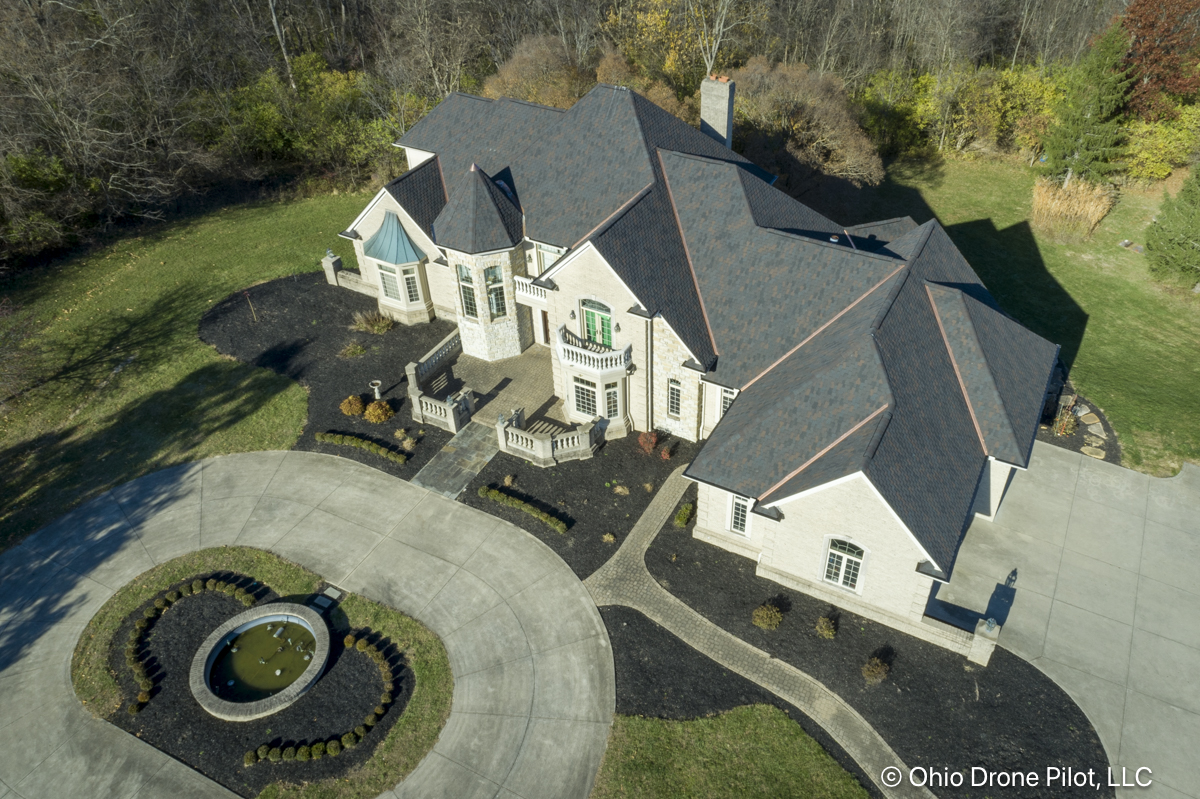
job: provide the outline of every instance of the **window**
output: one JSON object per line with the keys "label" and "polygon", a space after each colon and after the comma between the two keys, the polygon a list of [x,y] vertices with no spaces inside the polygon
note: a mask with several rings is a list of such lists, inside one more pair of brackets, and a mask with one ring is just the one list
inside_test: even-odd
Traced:
{"label": "window", "polygon": [[825,580],[850,589],[856,589],[861,570],[864,553],[862,549],[842,540],[832,539],[830,543],[825,572]]}
{"label": "window", "polygon": [[420,294],[418,286],[418,280],[415,274],[415,268],[408,268],[403,270],[403,277],[408,303],[418,303],[420,300]]}
{"label": "window", "polygon": [[673,379],[668,379],[668,388],[667,411],[669,416],[679,418],[681,411],[681,385],[680,381]]}
{"label": "window", "polygon": [[612,347],[612,322],[611,309],[602,303],[585,298],[581,303],[583,309],[585,338],[589,341],[602,344],[607,347]]}
{"label": "window", "polygon": [[552,266],[559,258],[561,254],[553,249],[544,245],[539,244],[536,246],[537,252],[537,258],[539,265],[539,273],[544,272]]}
{"label": "window", "polygon": [[484,272],[490,312],[493,319],[506,316],[506,305],[504,292],[502,268],[497,266],[485,268]]}
{"label": "window", "polygon": [[401,299],[395,269],[392,267],[378,264],[379,273],[382,287],[385,298],[397,301]]}
{"label": "window", "polygon": [[478,314],[475,299],[472,276],[469,267],[458,263],[457,268],[464,315],[471,318],[477,318]]}
{"label": "window", "polygon": [[735,397],[735,391],[727,388],[722,388],[721,405],[721,416],[724,416],[727,412]]}
{"label": "window", "polygon": [[614,382],[605,385],[606,417],[610,419],[615,419],[619,416],[618,383]]}
{"label": "window", "polygon": [[735,532],[745,535],[747,535],[747,519],[749,504],[747,499],[737,496],[733,496],[732,501],[730,524],[730,529]]}
{"label": "window", "polygon": [[574,377],[575,399],[576,410],[591,417],[595,417],[597,408],[596,399],[596,384],[581,377]]}

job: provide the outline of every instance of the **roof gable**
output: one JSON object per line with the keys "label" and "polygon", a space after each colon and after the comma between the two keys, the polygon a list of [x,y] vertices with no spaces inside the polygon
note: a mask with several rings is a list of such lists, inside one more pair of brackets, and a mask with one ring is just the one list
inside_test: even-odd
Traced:
{"label": "roof gable", "polygon": [[451,194],[450,200],[435,220],[432,227],[433,239],[439,246],[472,254],[511,248],[523,239],[521,213],[504,191],[473,163]]}
{"label": "roof gable", "polygon": [[443,181],[439,159],[435,157],[386,184],[384,188],[388,193],[425,233],[429,235],[434,221],[447,202],[448,193]]}
{"label": "roof gable", "polygon": [[425,254],[415,245],[403,228],[396,213],[392,211],[386,211],[379,230],[364,243],[364,254],[381,261],[392,264],[405,264],[419,262]]}

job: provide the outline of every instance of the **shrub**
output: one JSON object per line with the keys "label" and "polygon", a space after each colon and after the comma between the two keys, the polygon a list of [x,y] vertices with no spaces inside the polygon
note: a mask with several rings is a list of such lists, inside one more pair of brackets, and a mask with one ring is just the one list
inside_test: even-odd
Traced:
{"label": "shrub", "polygon": [[328,433],[316,433],[314,437],[317,441],[337,445],[353,447],[367,451],[401,465],[407,461],[407,455],[391,451],[377,443],[351,435],[343,435]]}
{"label": "shrub", "polygon": [[153,682],[148,678],[141,678],[138,682],[139,688],[143,691],[148,691],[152,690],[153,686]]}
{"label": "shrub", "polygon": [[241,597],[247,594],[246,588],[240,587],[236,587],[233,593],[235,597],[240,600]]}
{"label": "shrub", "polygon": [[193,592],[190,584],[184,584],[179,588],[179,592],[180,596],[190,596]]}
{"label": "shrub", "polygon": [[332,740],[327,743],[325,747],[325,751],[329,756],[334,757],[338,756],[341,752],[342,748],[338,740]]}
{"label": "shrub", "polygon": [[139,619],[135,622],[134,626],[138,631],[145,630],[148,626],[149,622],[145,618]]}
{"label": "shrub", "polygon": [[178,601],[180,597],[179,592],[175,591],[171,591],[166,594],[165,598],[168,603],[174,603]]}
{"label": "shrub", "polygon": [[384,688],[385,692],[392,692],[394,689],[394,684],[390,681],[385,681]]}
{"label": "shrub", "polygon": [[344,646],[348,649],[354,647],[356,644],[356,637],[352,634],[347,634],[344,639]]}
{"label": "shrub", "polygon": [[887,678],[890,668],[888,664],[877,657],[871,657],[862,668],[862,674],[868,685],[876,685],[880,684]]}
{"label": "shrub", "polygon": [[386,706],[392,702],[392,695],[388,692],[383,692],[380,697],[380,704]]}
{"label": "shrub", "polygon": [[274,747],[269,750],[268,758],[271,762],[276,763],[280,762],[282,758],[282,750],[278,747]]}
{"label": "shrub", "polygon": [[616,539],[612,533],[606,533],[601,536],[602,541],[605,543],[614,543]]}
{"label": "shrub", "polygon": [[326,749],[326,744],[323,742],[316,742],[311,747],[311,756],[314,761],[320,759],[324,756]]}
{"label": "shrub", "polygon": [[368,645],[365,650],[365,653],[373,659],[376,659],[379,654],[379,650],[376,646],[372,645]]}
{"label": "shrub", "polygon": [[653,431],[648,431],[640,433],[638,439],[638,444],[642,451],[648,455],[653,453],[657,446],[658,438],[657,433]]}
{"label": "shrub", "polygon": [[693,505],[690,503],[685,503],[678,510],[674,518],[673,523],[676,528],[685,528],[689,521],[693,510]]}
{"label": "shrub", "polygon": [[752,614],[752,622],[755,626],[765,630],[774,630],[778,628],[783,618],[781,611],[774,605],[770,603],[764,603],[754,610]]}
{"label": "shrub", "polygon": [[357,651],[361,652],[365,652],[370,645],[365,638],[357,640],[356,647]]}
{"label": "shrub", "polygon": [[367,349],[359,343],[351,341],[337,354],[339,358],[347,359],[360,357],[366,354]]}
{"label": "shrub", "polygon": [[296,751],[295,747],[289,746],[284,749],[282,755],[282,759],[285,761],[291,761],[295,760],[296,756]]}
{"label": "shrub", "polygon": [[1032,226],[1050,235],[1062,238],[1083,238],[1088,237],[1116,202],[1110,190],[1081,179],[1072,180],[1065,188],[1053,179],[1041,177],[1034,184],[1031,222]]}
{"label": "shrub", "polygon": [[358,416],[363,414],[365,407],[362,398],[358,395],[351,395],[341,402],[339,408],[344,415],[351,416]]}
{"label": "shrub", "polygon": [[222,592],[224,592],[226,588],[227,584],[225,581],[217,580],[214,586],[215,590]]}
{"label": "shrub", "polygon": [[301,745],[296,750],[296,760],[301,762],[310,761],[310,747],[306,745]]}
{"label": "shrub", "polygon": [[160,610],[164,610],[168,604],[166,598],[161,597],[154,599],[154,607]]}
{"label": "shrub", "polygon": [[368,727],[372,727],[378,722],[378,718],[374,712],[367,714],[364,718],[364,725]]}
{"label": "shrub", "polygon": [[263,744],[255,751],[260,761],[261,760],[266,759],[268,755],[270,750],[270,746]]}
{"label": "shrub", "polygon": [[191,583],[192,590],[194,594],[198,594],[203,592],[205,588],[205,584],[201,579],[196,579]]}
{"label": "shrub", "polygon": [[227,583],[222,590],[225,594],[232,596],[236,592],[238,587],[233,583]]}
{"label": "shrub", "polygon": [[340,740],[342,747],[347,749],[352,748],[357,744],[359,740],[357,734],[352,731],[342,735]]}
{"label": "shrub", "polygon": [[249,607],[255,604],[255,599],[252,595],[247,593],[240,597],[240,601],[245,607]]}
{"label": "shrub", "polygon": [[828,617],[822,616],[817,621],[815,625],[815,631],[818,637],[827,640],[831,640],[835,638],[837,630],[834,621]]}
{"label": "shrub", "polygon": [[629,496],[629,489],[625,486],[618,485],[613,487],[614,494],[625,496]]}
{"label": "shrub", "polygon": [[366,312],[356,311],[353,316],[353,321],[349,328],[351,330],[378,335],[388,332],[394,325],[394,321],[376,310]]}
{"label": "shrub", "polygon": [[138,694],[137,698],[138,702],[144,704],[150,702],[150,695],[147,691],[143,691]]}
{"label": "shrub", "polygon": [[500,504],[520,510],[532,516],[561,534],[565,534],[567,527],[566,523],[537,508],[530,504],[495,489],[491,489],[481,486],[478,491],[478,495],[482,498],[488,498]]}
{"label": "shrub", "polygon": [[390,667],[385,663],[380,663],[380,675],[385,685],[385,690],[390,691],[393,677]]}
{"label": "shrub", "polygon": [[217,581],[213,578],[209,578],[205,584],[205,588],[210,591],[215,589],[217,585]]}
{"label": "shrub", "polygon": [[364,418],[368,421],[377,424],[385,423],[394,416],[394,412],[389,403],[385,400],[378,400],[370,403],[367,407],[364,413]]}
{"label": "shrub", "polygon": [[150,619],[155,617],[158,613],[158,609],[153,606],[150,606],[145,609],[143,613],[145,618]]}
{"label": "shrub", "polygon": [[141,705],[136,703],[132,703],[127,706],[127,710],[128,714],[132,716],[138,714],[141,709]]}
{"label": "shrub", "polygon": [[670,460],[671,454],[669,447],[665,446],[660,450],[660,455],[662,460]]}
{"label": "shrub", "polygon": [[413,438],[405,436],[400,438],[399,446],[406,452],[412,452],[416,447],[418,442]]}
{"label": "shrub", "polygon": [[375,707],[374,712],[375,717],[381,717],[384,715],[385,711],[382,705],[380,705]]}
{"label": "shrub", "polygon": [[355,727],[354,733],[359,740],[365,739],[367,729],[365,725],[360,725]]}
{"label": "shrub", "polygon": [[255,751],[251,750],[246,752],[244,755],[244,766],[247,767],[254,765],[258,762],[258,757]]}

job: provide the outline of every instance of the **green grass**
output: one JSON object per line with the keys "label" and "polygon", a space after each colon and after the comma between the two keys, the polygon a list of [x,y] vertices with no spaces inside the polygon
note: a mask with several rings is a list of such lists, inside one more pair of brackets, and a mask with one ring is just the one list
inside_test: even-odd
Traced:
{"label": "green grass", "polygon": [[1127,190],[1088,242],[1059,244],[1031,230],[1028,223],[1034,174],[1014,163],[947,160],[893,164],[882,187],[860,191],[850,211],[851,223],[908,214],[921,223],[935,215],[1007,312],[1039,334],[1060,345],[1074,386],[1103,410],[1119,435],[1124,465],[1160,476],[1175,473],[1185,460],[1200,461],[1200,296],[1151,279],[1144,256],[1116,246],[1123,238],[1144,243],[1143,231],[1158,207],[1162,190]]}
{"label": "green grass", "polygon": [[[341,602],[337,610],[352,629],[370,628],[388,638],[404,652],[415,675],[416,686],[400,720],[395,723],[370,759],[341,778],[302,785],[275,783],[259,795],[265,799],[348,799],[374,796],[390,788],[407,776],[433,747],[449,715],[453,690],[453,678],[446,650],[436,635],[414,620],[397,611],[352,594]],[[72,678],[76,695],[93,714],[103,718],[119,712],[124,699],[107,662],[114,635],[126,618],[143,603],[185,579],[215,571],[231,571],[252,576],[282,596],[311,594],[322,578],[302,567],[264,551],[241,547],[223,547],[194,552],[155,567],[121,588],[102,606],[81,635],[72,659]]]}
{"label": "green grass", "polygon": [[758,705],[734,709],[718,716],[690,721],[668,721],[638,717],[617,716],[591,799],[617,799],[621,797],[738,797],[744,799],[775,797],[804,797],[808,799],[866,799],[867,791],[792,720],[778,708]]}
{"label": "green grass", "polygon": [[41,383],[0,410],[0,468],[6,486],[0,505],[0,552],[64,512],[114,486],[169,465],[232,452],[290,448],[306,421],[307,401],[305,389],[284,377],[225,358],[196,338],[199,319],[212,304],[249,285],[293,273],[316,270],[327,246],[352,263],[351,247],[335,235],[362,209],[366,195],[346,195],[283,203],[262,203],[219,210],[191,220],[168,224],[19,276],[10,287],[11,296],[35,315],[39,330],[37,340],[46,350]]}

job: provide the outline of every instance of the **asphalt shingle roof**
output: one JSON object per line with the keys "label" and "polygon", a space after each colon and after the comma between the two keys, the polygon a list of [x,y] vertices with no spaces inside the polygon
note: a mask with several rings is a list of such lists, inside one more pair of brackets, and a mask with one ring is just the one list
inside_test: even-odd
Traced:
{"label": "asphalt shingle roof", "polygon": [[446,204],[447,194],[442,178],[438,158],[433,158],[388,183],[385,188],[388,192],[425,233],[429,234],[433,222]]}
{"label": "asphalt shingle roof", "polygon": [[474,164],[463,176],[451,194],[451,198],[433,223],[432,232],[434,241],[440,246],[472,254],[512,248],[523,239],[521,213],[504,190]]}

